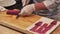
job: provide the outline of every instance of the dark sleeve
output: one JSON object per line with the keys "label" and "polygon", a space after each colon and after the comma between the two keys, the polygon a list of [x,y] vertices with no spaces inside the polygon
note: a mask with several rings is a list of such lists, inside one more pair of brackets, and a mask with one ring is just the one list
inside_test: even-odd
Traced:
{"label": "dark sleeve", "polygon": [[30,0],[29,4],[35,3],[33,1],[33,0]]}
{"label": "dark sleeve", "polygon": [[22,7],[22,3],[21,0],[15,0],[16,2],[16,4],[8,7],[6,7],[4,8],[11,9],[20,9],[20,11]]}

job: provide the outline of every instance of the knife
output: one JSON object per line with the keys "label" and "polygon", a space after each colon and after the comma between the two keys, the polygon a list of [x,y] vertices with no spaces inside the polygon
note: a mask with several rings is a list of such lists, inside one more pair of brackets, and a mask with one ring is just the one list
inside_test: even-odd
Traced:
{"label": "knife", "polygon": [[19,15],[17,15],[16,18],[17,19],[21,16]]}
{"label": "knife", "polygon": [[[26,6],[27,4],[28,6],[28,4],[30,0],[27,0],[26,3],[26,5],[25,4],[22,8]],[[18,14],[16,17],[17,20],[21,15]],[[20,12],[19,11],[19,13],[20,13]]]}

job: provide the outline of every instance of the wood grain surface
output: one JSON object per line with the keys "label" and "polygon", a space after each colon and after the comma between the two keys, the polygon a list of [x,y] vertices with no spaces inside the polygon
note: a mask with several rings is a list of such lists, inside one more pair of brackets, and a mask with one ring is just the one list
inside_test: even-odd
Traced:
{"label": "wood grain surface", "polygon": [[[23,31],[29,26],[36,22],[37,20],[41,18],[41,16],[36,15],[32,15],[28,17],[19,17],[19,19],[16,19],[16,15],[7,15],[7,14],[3,12],[4,13],[0,13],[0,23],[1,23],[7,26],[15,28],[17,28],[18,31],[20,27],[20,31],[22,28]],[[51,33],[51,34],[60,34],[60,25],[56,30]],[[15,26],[16,27],[14,27],[14,26]],[[57,32],[58,33],[56,33],[56,32]]]}
{"label": "wood grain surface", "polygon": [[[34,15],[32,15],[28,17],[21,17],[18,19],[17,20],[15,15],[7,15],[4,13],[0,13],[0,20],[2,20],[4,22],[9,22],[7,23],[12,24],[20,27],[24,29],[35,22],[36,21],[40,18],[40,16]],[[37,16],[37,17],[36,18],[36,16]]]}
{"label": "wood grain surface", "polygon": [[23,34],[16,31],[10,29],[0,25],[0,34]]}
{"label": "wood grain surface", "polygon": [[55,30],[50,34],[60,34],[60,25],[55,29],[57,30]]}

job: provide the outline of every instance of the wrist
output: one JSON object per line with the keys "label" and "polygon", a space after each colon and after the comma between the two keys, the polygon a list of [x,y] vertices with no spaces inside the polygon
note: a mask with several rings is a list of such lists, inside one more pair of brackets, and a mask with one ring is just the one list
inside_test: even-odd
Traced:
{"label": "wrist", "polygon": [[35,3],[35,10],[43,10],[47,9],[44,3],[42,2],[40,3]]}

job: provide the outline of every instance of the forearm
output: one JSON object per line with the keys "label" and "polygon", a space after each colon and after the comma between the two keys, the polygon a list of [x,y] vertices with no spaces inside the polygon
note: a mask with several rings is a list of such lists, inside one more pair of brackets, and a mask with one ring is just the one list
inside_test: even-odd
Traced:
{"label": "forearm", "polygon": [[42,10],[47,9],[44,3],[42,2],[40,3],[36,3],[34,4],[35,8],[35,10]]}
{"label": "forearm", "polygon": [[56,5],[53,4],[55,4],[55,0],[48,0],[44,1],[40,3],[35,3],[34,5],[36,10],[42,10],[52,8]]}

